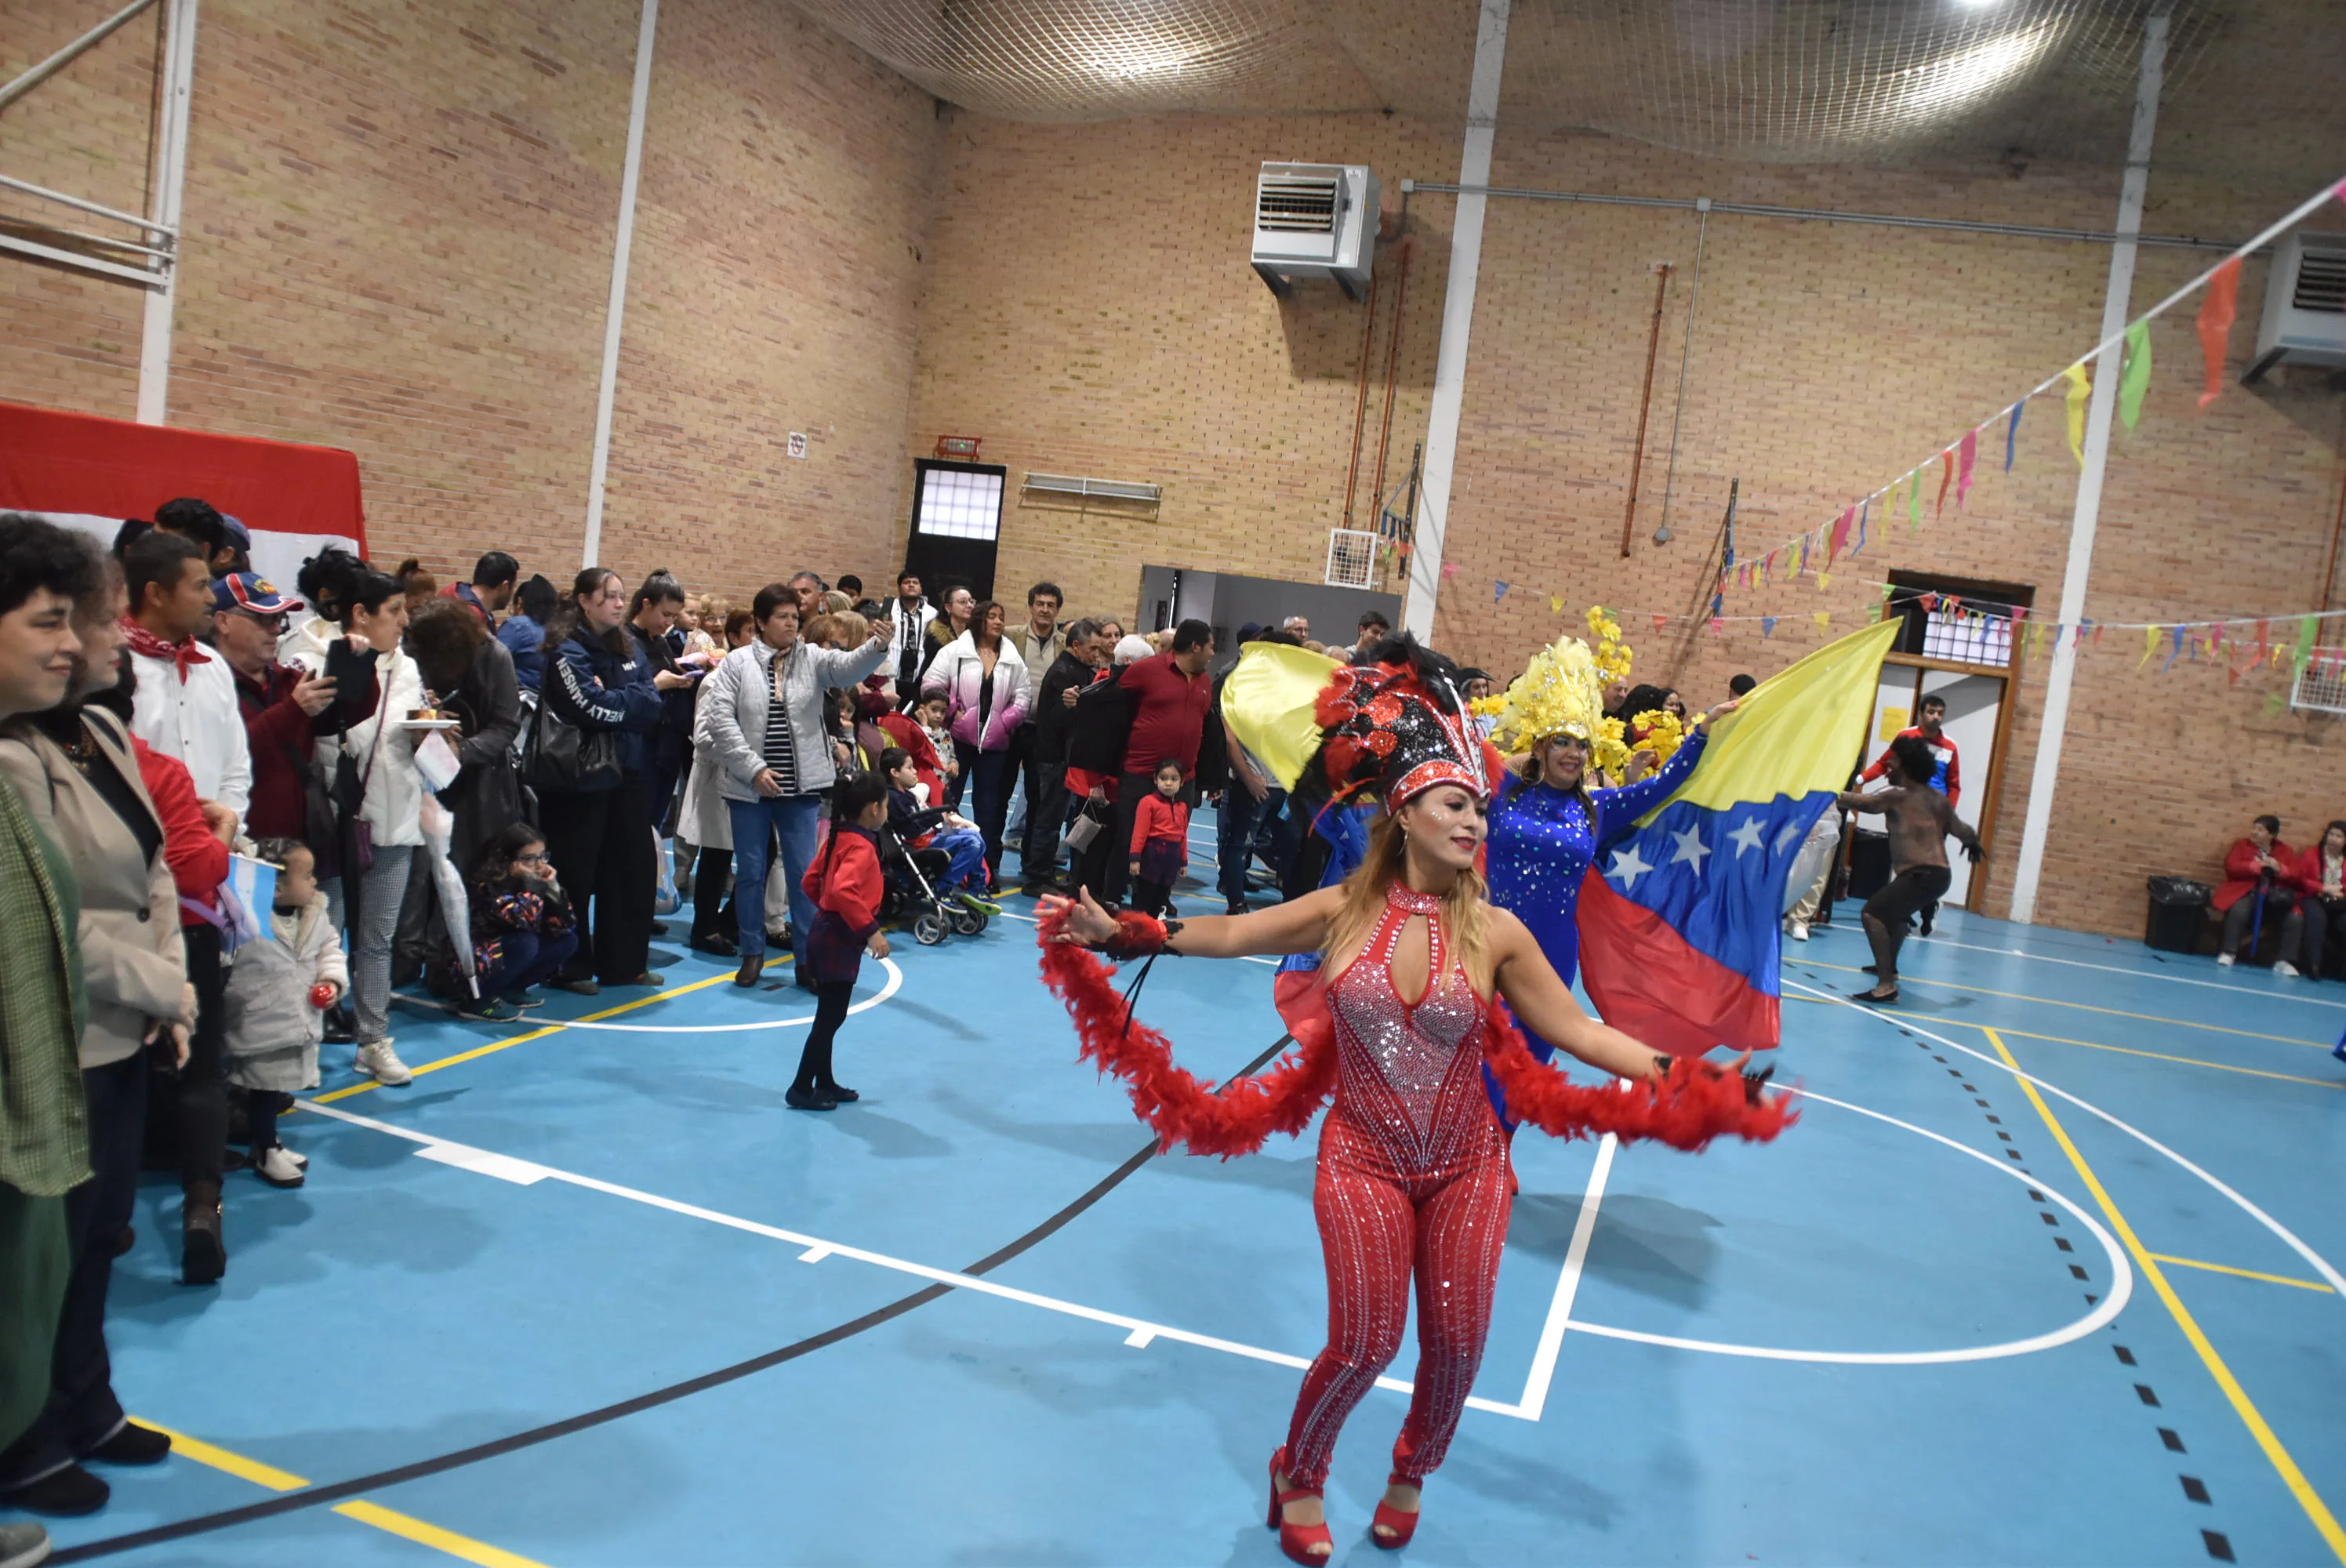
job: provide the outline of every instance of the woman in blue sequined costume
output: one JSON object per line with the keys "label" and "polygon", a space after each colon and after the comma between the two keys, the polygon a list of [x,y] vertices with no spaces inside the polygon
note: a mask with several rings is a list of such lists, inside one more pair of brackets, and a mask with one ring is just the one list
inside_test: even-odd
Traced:
{"label": "woman in blue sequined costume", "polygon": [[[1534,738],[1527,754],[1508,759],[1511,778],[1494,795],[1490,809],[1485,869],[1493,902],[1524,921],[1558,975],[1570,984],[1577,973],[1579,888],[1591,865],[1634,829],[1636,821],[1678,789],[1693,771],[1706,747],[1711,723],[1737,706],[1728,702],[1700,716],[1693,730],[1658,771],[1633,783],[1593,789],[1586,785],[1592,746],[1584,719],[1566,718],[1557,731]],[[1556,1047],[1525,1028],[1526,1044],[1542,1064],[1553,1058]],[[1485,1087],[1504,1121],[1508,1120],[1498,1085],[1486,1074]]]}

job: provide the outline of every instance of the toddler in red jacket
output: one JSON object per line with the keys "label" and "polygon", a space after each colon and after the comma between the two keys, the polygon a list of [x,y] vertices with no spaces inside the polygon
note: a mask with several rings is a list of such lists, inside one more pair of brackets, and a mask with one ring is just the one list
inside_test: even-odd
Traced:
{"label": "toddler in red jacket", "polygon": [[802,965],[817,996],[817,1012],[793,1082],[784,1098],[790,1108],[828,1112],[860,1096],[837,1082],[832,1072],[833,1041],[849,1008],[862,954],[885,959],[891,949],[878,924],[884,886],[875,835],[887,820],[887,778],[873,771],[843,775],[832,790],[829,837],[802,879],[802,888],[814,900],[818,911],[808,935]]}
{"label": "toddler in red jacket", "polygon": [[1142,912],[1155,917],[1168,910],[1173,884],[1186,866],[1189,808],[1178,799],[1184,780],[1179,762],[1168,759],[1157,768],[1152,793],[1141,801],[1135,816],[1129,871],[1135,883],[1134,906]]}

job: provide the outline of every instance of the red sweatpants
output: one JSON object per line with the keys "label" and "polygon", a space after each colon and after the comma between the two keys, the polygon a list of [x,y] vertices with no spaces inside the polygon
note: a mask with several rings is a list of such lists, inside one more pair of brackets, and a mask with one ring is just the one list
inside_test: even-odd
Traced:
{"label": "red sweatpants", "polygon": [[1420,1356],[1410,1408],[1393,1451],[1393,1470],[1414,1480],[1427,1475],[1444,1459],[1486,1344],[1495,1280],[1511,1205],[1510,1170],[1504,1145],[1443,1174],[1411,1177],[1374,1173],[1333,1155],[1325,1140],[1315,1182],[1315,1211],[1323,1243],[1330,1301],[1329,1341],[1307,1372],[1290,1428],[1286,1470],[1290,1486],[1321,1488],[1342,1423],[1397,1354],[1407,1318],[1412,1275],[1417,1286]]}

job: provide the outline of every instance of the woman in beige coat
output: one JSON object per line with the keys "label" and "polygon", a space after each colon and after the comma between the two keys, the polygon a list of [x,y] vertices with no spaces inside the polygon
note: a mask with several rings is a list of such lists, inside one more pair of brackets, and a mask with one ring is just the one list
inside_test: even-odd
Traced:
{"label": "woman in beige coat", "polygon": [[162,1433],[130,1423],[112,1390],[103,1324],[112,1261],[132,1216],[147,1110],[146,1044],[163,1031],[174,1033],[182,1059],[196,998],[186,979],[178,897],[164,850],[164,828],[147,792],[122,720],[86,700],[116,686],[124,587],[117,569],[75,614],[82,649],[66,704],[47,713],[20,717],[0,731],[0,769],[38,823],[67,854],[82,891],[78,928],[90,1006],[79,1050],[94,1176],[66,1196],[71,1270],[58,1329],[50,1396],[35,1424],[0,1457],[0,1504],[79,1514],[104,1503],[109,1488],[80,1462],[153,1463],[165,1457],[170,1442]]}

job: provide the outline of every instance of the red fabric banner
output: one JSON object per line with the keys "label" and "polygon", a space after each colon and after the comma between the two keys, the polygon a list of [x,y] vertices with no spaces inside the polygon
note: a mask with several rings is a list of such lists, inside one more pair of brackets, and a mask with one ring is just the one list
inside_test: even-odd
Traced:
{"label": "red fabric banner", "polygon": [[241,521],[253,535],[255,568],[290,582],[293,568],[324,539],[339,537],[363,555],[365,537],[358,461],[349,451],[250,437],[225,435],[0,402],[0,508],[48,514],[112,537],[104,522],[150,516],[160,504],[178,496],[197,496]]}

